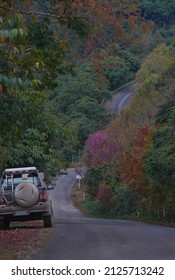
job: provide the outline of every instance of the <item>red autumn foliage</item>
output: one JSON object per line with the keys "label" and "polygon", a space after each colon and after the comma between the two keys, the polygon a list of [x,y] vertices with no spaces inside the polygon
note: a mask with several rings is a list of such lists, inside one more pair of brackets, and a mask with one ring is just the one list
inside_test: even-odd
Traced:
{"label": "red autumn foliage", "polygon": [[90,153],[90,164],[94,166],[101,165],[107,163],[112,160],[115,155],[117,150],[117,146],[115,142],[104,130],[101,130],[96,132],[91,135],[90,136],[87,142],[88,144],[88,149]]}
{"label": "red autumn foliage", "polygon": [[96,196],[97,200],[98,198],[99,200],[102,204],[104,207],[108,207],[110,203],[110,199],[112,194],[111,193],[110,189],[106,188],[108,187],[102,186],[97,190]]}
{"label": "red autumn foliage", "polygon": [[128,153],[125,158],[121,159],[122,173],[123,179],[127,185],[127,186],[132,188],[138,192],[144,195],[147,195],[148,189],[148,184],[147,177],[143,168],[143,162],[144,164],[143,155],[144,153],[148,147],[151,142],[151,137],[152,139],[153,131],[147,126],[142,127],[144,128],[139,129],[134,141],[131,145],[129,150]]}

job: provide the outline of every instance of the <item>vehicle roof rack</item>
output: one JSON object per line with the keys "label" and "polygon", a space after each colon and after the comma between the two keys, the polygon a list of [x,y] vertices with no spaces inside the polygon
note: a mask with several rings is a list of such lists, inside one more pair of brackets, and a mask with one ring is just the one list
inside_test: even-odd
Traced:
{"label": "vehicle roof rack", "polygon": [[14,174],[29,173],[34,173],[32,172],[36,173],[37,171],[36,167],[21,167],[19,168],[8,168],[4,170],[3,175]]}

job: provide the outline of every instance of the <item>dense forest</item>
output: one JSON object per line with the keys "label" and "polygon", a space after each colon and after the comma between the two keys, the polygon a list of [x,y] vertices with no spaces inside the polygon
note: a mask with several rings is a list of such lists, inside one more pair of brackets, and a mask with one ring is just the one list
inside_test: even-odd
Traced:
{"label": "dense forest", "polygon": [[[144,37],[146,37],[147,47],[142,49],[141,56],[134,51],[135,57],[140,59],[140,66],[135,75],[135,82],[138,88],[137,94],[133,99],[130,106],[117,115],[110,121],[106,127],[90,135],[87,142],[85,156],[89,167],[87,175],[87,197],[86,206],[89,211],[98,215],[119,217],[128,216],[166,221],[174,221],[175,215],[175,188],[175,151],[174,136],[175,112],[174,101],[175,93],[174,74],[175,56],[174,33],[174,18],[173,1],[168,1],[168,6],[162,1],[142,1],[141,6],[141,14],[147,20],[151,20],[153,24],[149,32]],[[129,50],[135,50],[135,46],[133,42]],[[91,205],[89,201],[94,201]]]}
{"label": "dense forest", "polygon": [[[45,172],[49,178],[63,167],[73,166],[81,158],[88,168],[86,179],[86,199],[83,203],[90,212],[106,216],[121,216],[125,215],[145,217],[150,216],[156,219],[171,221],[175,219],[175,170],[175,146],[174,142],[175,106],[174,98],[175,90],[174,78],[175,64],[175,1],[125,0],[114,1],[102,0],[45,0],[7,1],[0,1],[0,150],[0,171],[6,167],[29,166],[34,165]],[[104,105],[118,88],[134,80],[137,85],[138,91],[129,107],[114,116],[107,112]]]}
{"label": "dense forest", "polygon": [[[115,54],[116,37],[125,38],[129,41],[131,28],[135,29],[137,21],[142,21],[139,16],[138,7],[130,1],[121,1],[117,3],[108,1],[83,1],[79,0],[55,1],[22,1],[0,1],[0,54],[1,58],[0,71],[0,100],[1,104],[0,111],[0,149],[1,153],[0,164],[0,170],[7,166],[37,165],[38,169],[42,169],[49,175],[63,166],[68,166],[72,161],[77,160],[90,133],[102,128],[108,123],[109,117],[101,104],[111,96],[110,89],[116,87],[118,82],[122,84],[121,79],[126,69],[129,75],[128,79],[133,78],[133,73],[138,67],[138,61],[130,52],[119,51],[119,56]],[[120,63],[120,68],[117,75],[114,73]],[[108,84],[107,80],[112,80]]]}

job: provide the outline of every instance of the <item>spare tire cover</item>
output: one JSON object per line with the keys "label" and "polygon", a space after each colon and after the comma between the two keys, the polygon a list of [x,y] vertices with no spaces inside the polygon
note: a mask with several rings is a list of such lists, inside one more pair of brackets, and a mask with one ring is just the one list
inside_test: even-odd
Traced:
{"label": "spare tire cover", "polygon": [[29,182],[24,182],[22,183],[21,183],[15,188],[14,195],[15,202],[19,205],[23,207],[28,207],[34,205],[37,201],[39,196],[39,192],[36,186],[33,184]]}

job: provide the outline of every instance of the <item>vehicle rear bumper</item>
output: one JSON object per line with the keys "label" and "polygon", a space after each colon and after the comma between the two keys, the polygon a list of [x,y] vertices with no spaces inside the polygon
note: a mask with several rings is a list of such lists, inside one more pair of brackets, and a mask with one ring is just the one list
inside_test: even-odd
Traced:
{"label": "vehicle rear bumper", "polygon": [[6,216],[10,216],[12,219],[17,220],[19,216],[20,217],[35,216],[39,215],[38,216],[42,214],[42,215],[46,215],[50,214],[51,208],[50,202],[46,201],[48,202],[40,202],[35,205],[31,206],[33,207],[24,208],[20,206],[13,206],[15,205],[10,206],[4,205],[0,205],[0,219],[3,219],[5,215]]}

